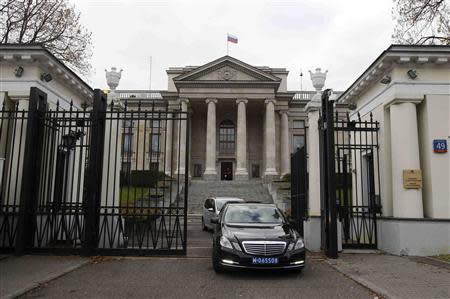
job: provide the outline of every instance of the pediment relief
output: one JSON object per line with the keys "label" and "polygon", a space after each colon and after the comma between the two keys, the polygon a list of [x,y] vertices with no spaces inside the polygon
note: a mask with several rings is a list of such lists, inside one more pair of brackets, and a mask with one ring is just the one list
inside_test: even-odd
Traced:
{"label": "pediment relief", "polygon": [[224,57],[204,65],[184,74],[178,76],[174,78],[174,83],[206,81],[230,81],[234,82],[239,81],[246,82],[250,81],[261,82],[266,82],[277,83],[281,81],[281,79],[236,59],[225,55]]}
{"label": "pediment relief", "polygon": [[229,66],[226,66],[219,69],[203,75],[193,80],[196,81],[217,81],[215,80],[224,81],[256,81],[261,80],[241,71],[239,71]]}

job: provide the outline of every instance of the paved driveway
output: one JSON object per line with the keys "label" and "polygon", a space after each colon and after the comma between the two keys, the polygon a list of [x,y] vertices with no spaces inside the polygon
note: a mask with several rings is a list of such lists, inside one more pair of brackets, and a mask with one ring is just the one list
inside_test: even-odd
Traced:
{"label": "paved driveway", "polygon": [[97,263],[91,263],[24,295],[24,298],[159,298],[375,298],[375,294],[344,276],[319,259],[309,260],[306,268],[301,274],[281,272],[257,272],[253,271],[235,272],[218,275],[212,269],[210,258],[191,258],[126,258],[109,260]]}

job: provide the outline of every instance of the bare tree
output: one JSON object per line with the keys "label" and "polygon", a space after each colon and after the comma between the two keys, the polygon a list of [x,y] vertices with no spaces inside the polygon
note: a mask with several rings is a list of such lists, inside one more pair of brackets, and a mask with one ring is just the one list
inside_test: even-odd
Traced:
{"label": "bare tree", "polygon": [[421,45],[428,44],[439,44],[450,45],[450,0],[394,0],[395,6],[393,10],[393,17],[396,24],[394,31],[393,38],[395,42],[405,44],[417,44]]}
{"label": "bare tree", "polygon": [[52,54],[72,68],[85,76],[90,72],[91,68],[89,61],[92,55],[92,46],[91,33],[80,22],[80,13],[76,12],[74,6],[69,4],[67,0],[0,0],[0,44],[9,44],[13,43],[22,44],[41,44],[49,50]]}

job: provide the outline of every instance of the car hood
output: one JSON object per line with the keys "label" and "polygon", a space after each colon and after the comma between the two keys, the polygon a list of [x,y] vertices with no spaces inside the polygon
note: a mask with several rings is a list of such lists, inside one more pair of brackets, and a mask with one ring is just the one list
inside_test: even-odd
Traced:
{"label": "car hood", "polygon": [[222,231],[223,235],[230,239],[235,239],[239,241],[252,240],[282,240],[287,241],[296,238],[296,234],[289,226],[280,224],[267,225],[255,224],[224,224],[222,227]]}

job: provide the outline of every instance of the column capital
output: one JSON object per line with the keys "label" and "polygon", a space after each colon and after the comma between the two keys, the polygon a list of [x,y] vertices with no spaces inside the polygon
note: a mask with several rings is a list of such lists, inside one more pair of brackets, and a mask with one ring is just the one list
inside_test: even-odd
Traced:
{"label": "column capital", "polygon": [[277,112],[281,115],[286,114],[288,117],[289,115],[289,111],[287,110],[280,110]]}
{"label": "column capital", "polygon": [[305,110],[307,113],[315,111],[319,111],[321,108],[321,103],[316,101],[309,101],[306,106],[305,109]]}
{"label": "column capital", "polygon": [[29,101],[30,96],[29,89],[28,92],[18,92],[12,91],[8,92],[7,96],[10,100],[15,102],[22,101]]}
{"label": "column capital", "polygon": [[248,100],[244,98],[240,98],[236,100],[236,104],[238,104],[242,102],[242,103],[247,104],[248,102]]}
{"label": "column capital", "polygon": [[179,98],[179,102],[182,103],[190,104],[189,103],[189,99],[187,98]]}
{"label": "column capital", "polygon": [[384,107],[387,108],[393,105],[405,103],[411,103],[416,105],[421,103],[422,102],[424,98],[423,96],[419,96],[418,98],[412,98],[412,97],[408,99],[400,98],[395,98],[385,104]]}
{"label": "column capital", "polygon": [[213,98],[209,98],[205,100],[206,104],[212,103],[217,104],[218,100]]}
{"label": "column capital", "polygon": [[276,99],[270,98],[267,99],[263,102],[266,104],[271,103],[276,104]]}

